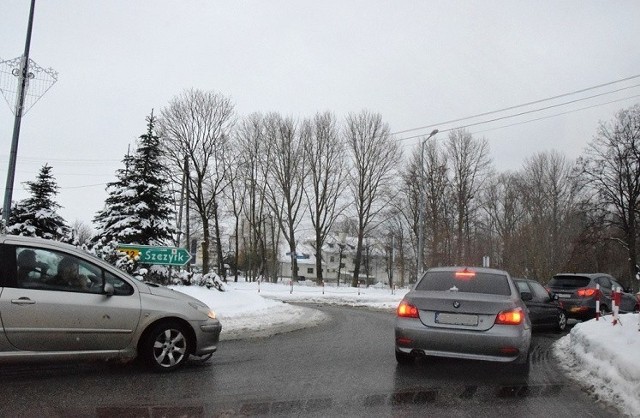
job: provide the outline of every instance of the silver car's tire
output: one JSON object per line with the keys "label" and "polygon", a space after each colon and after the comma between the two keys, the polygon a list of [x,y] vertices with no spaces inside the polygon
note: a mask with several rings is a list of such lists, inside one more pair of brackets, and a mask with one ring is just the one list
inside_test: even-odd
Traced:
{"label": "silver car's tire", "polygon": [[182,325],[176,322],[164,322],[154,326],[143,345],[141,354],[144,359],[154,370],[164,372],[171,371],[176,369],[185,363],[189,356],[191,347],[188,335]]}

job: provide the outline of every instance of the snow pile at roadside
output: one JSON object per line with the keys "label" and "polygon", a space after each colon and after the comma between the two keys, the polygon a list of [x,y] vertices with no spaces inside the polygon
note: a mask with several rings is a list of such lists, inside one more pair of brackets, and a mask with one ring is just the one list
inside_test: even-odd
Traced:
{"label": "snow pile at roadside", "polygon": [[612,325],[611,316],[606,316],[598,321],[592,320],[576,324],[569,334],[557,341],[554,347],[554,353],[559,359],[566,373],[572,378],[580,382],[588,392],[597,397],[617,405],[619,409],[633,416],[640,416],[640,332],[638,328],[639,314],[624,314],[619,317],[623,325]]}
{"label": "snow pile at roadside", "polygon": [[230,340],[246,338],[267,337],[276,334],[318,325],[327,319],[326,315],[320,311],[304,307],[295,306],[262,297],[256,292],[243,292],[227,287],[224,292],[199,286],[169,286],[173,289],[189,295],[202,301],[215,311],[223,326],[220,340]]}
{"label": "snow pile at roadside", "polygon": [[265,337],[279,333],[315,326],[328,319],[325,314],[317,310],[305,307],[291,305],[287,302],[318,303],[351,306],[365,306],[370,308],[394,310],[408,289],[392,292],[389,288],[372,287],[360,289],[347,286],[337,287],[323,287],[312,284],[294,284],[292,289],[291,284],[278,283],[238,282],[229,282],[224,285],[224,292],[199,286],[169,286],[172,288],[201,300],[215,311],[223,325],[222,340],[230,340],[244,338]]}
{"label": "snow pile at roadside", "polygon": [[403,296],[407,293],[408,289],[392,290],[381,284],[363,288],[355,288],[347,285],[339,286],[318,286],[312,282],[303,282],[291,284],[275,283],[237,282],[239,283],[228,283],[226,287],[245,292],[257,292],[264,297],[287,302],[299,302],[349,306],[364,307],[388,310],[392,311],[396,308]]}

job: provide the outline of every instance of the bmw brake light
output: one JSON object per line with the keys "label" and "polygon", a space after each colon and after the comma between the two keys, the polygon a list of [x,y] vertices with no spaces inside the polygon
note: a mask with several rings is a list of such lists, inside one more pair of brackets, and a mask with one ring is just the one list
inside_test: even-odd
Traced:
{"label": "bmw brake light", "polygon": [[399,317],[410,318],[419,318],[419,313],[417,307],[403,300],[399,305],[397,309],[397,316]]}
{"label": "bmw brake light", "polygon": [[521,308],[517,308],[512,310],[500,312],[496,317],[495,324],[506,325],[517,325],[521,324],[524,320],[524,313]]}
{"label": "bmw brake light", "polygon": [[455,272],[455,277],[456,279],[467,280],[473,279],[476,275],[476,273],[465,268],[464,270]]}

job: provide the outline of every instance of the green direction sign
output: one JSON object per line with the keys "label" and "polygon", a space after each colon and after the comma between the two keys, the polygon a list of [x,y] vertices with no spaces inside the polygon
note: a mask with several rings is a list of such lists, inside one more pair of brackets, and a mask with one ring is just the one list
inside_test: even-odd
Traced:
{"label": "green direction sign", "polygon": [[190,260],[191,256],[187,249],[172,247],[163,247],[140,245],[131,244],[131,245],[122,244],[117,247],[119,251],[124,252],[132,258],[139,257],[138,262],[145,264],[161,265],[180,266],[187,264]]}

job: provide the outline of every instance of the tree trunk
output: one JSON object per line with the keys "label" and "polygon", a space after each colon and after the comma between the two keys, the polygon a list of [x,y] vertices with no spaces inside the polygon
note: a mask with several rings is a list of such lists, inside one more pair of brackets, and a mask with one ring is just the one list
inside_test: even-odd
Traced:
{"label": "tree trunk", "polygon": [[214,202],[214,225],[216,236],[215,242],[216,244],[216,249],[218,269],[218,273],[226,283],[226,270],[224,266],[224,261],[223,257],[221,236],[220,231],[219,220],[218,207],[217,202]]}
{"label": "tree trunk", "polygon": [[201,217],[203,228],[203,232],[202,253],[203,251],[202,260],[202,269],[203,275],[209,274],[209,251],[210,243],[209,232],[210,228],[209,226],[209,222],[206,216]]}
{"label": "tree trunk", "polygon": [[315,266],[316,264],[316,281],[319,285],[323,283],[322,259],[322,245],[321,241],[322,241],[320,236],[319,231],[317,231],[316,238],[316,249],[315,253],[316,261]]}
{"label": "tree trunk", "polygon": [[361,263],[362,255],[362,250],[363,238],[362,234],[359,234],[358,239],[355,259],[354,260],[354,270],[352,283],[352,287],[358,287],[359,283],[359,275]]}

